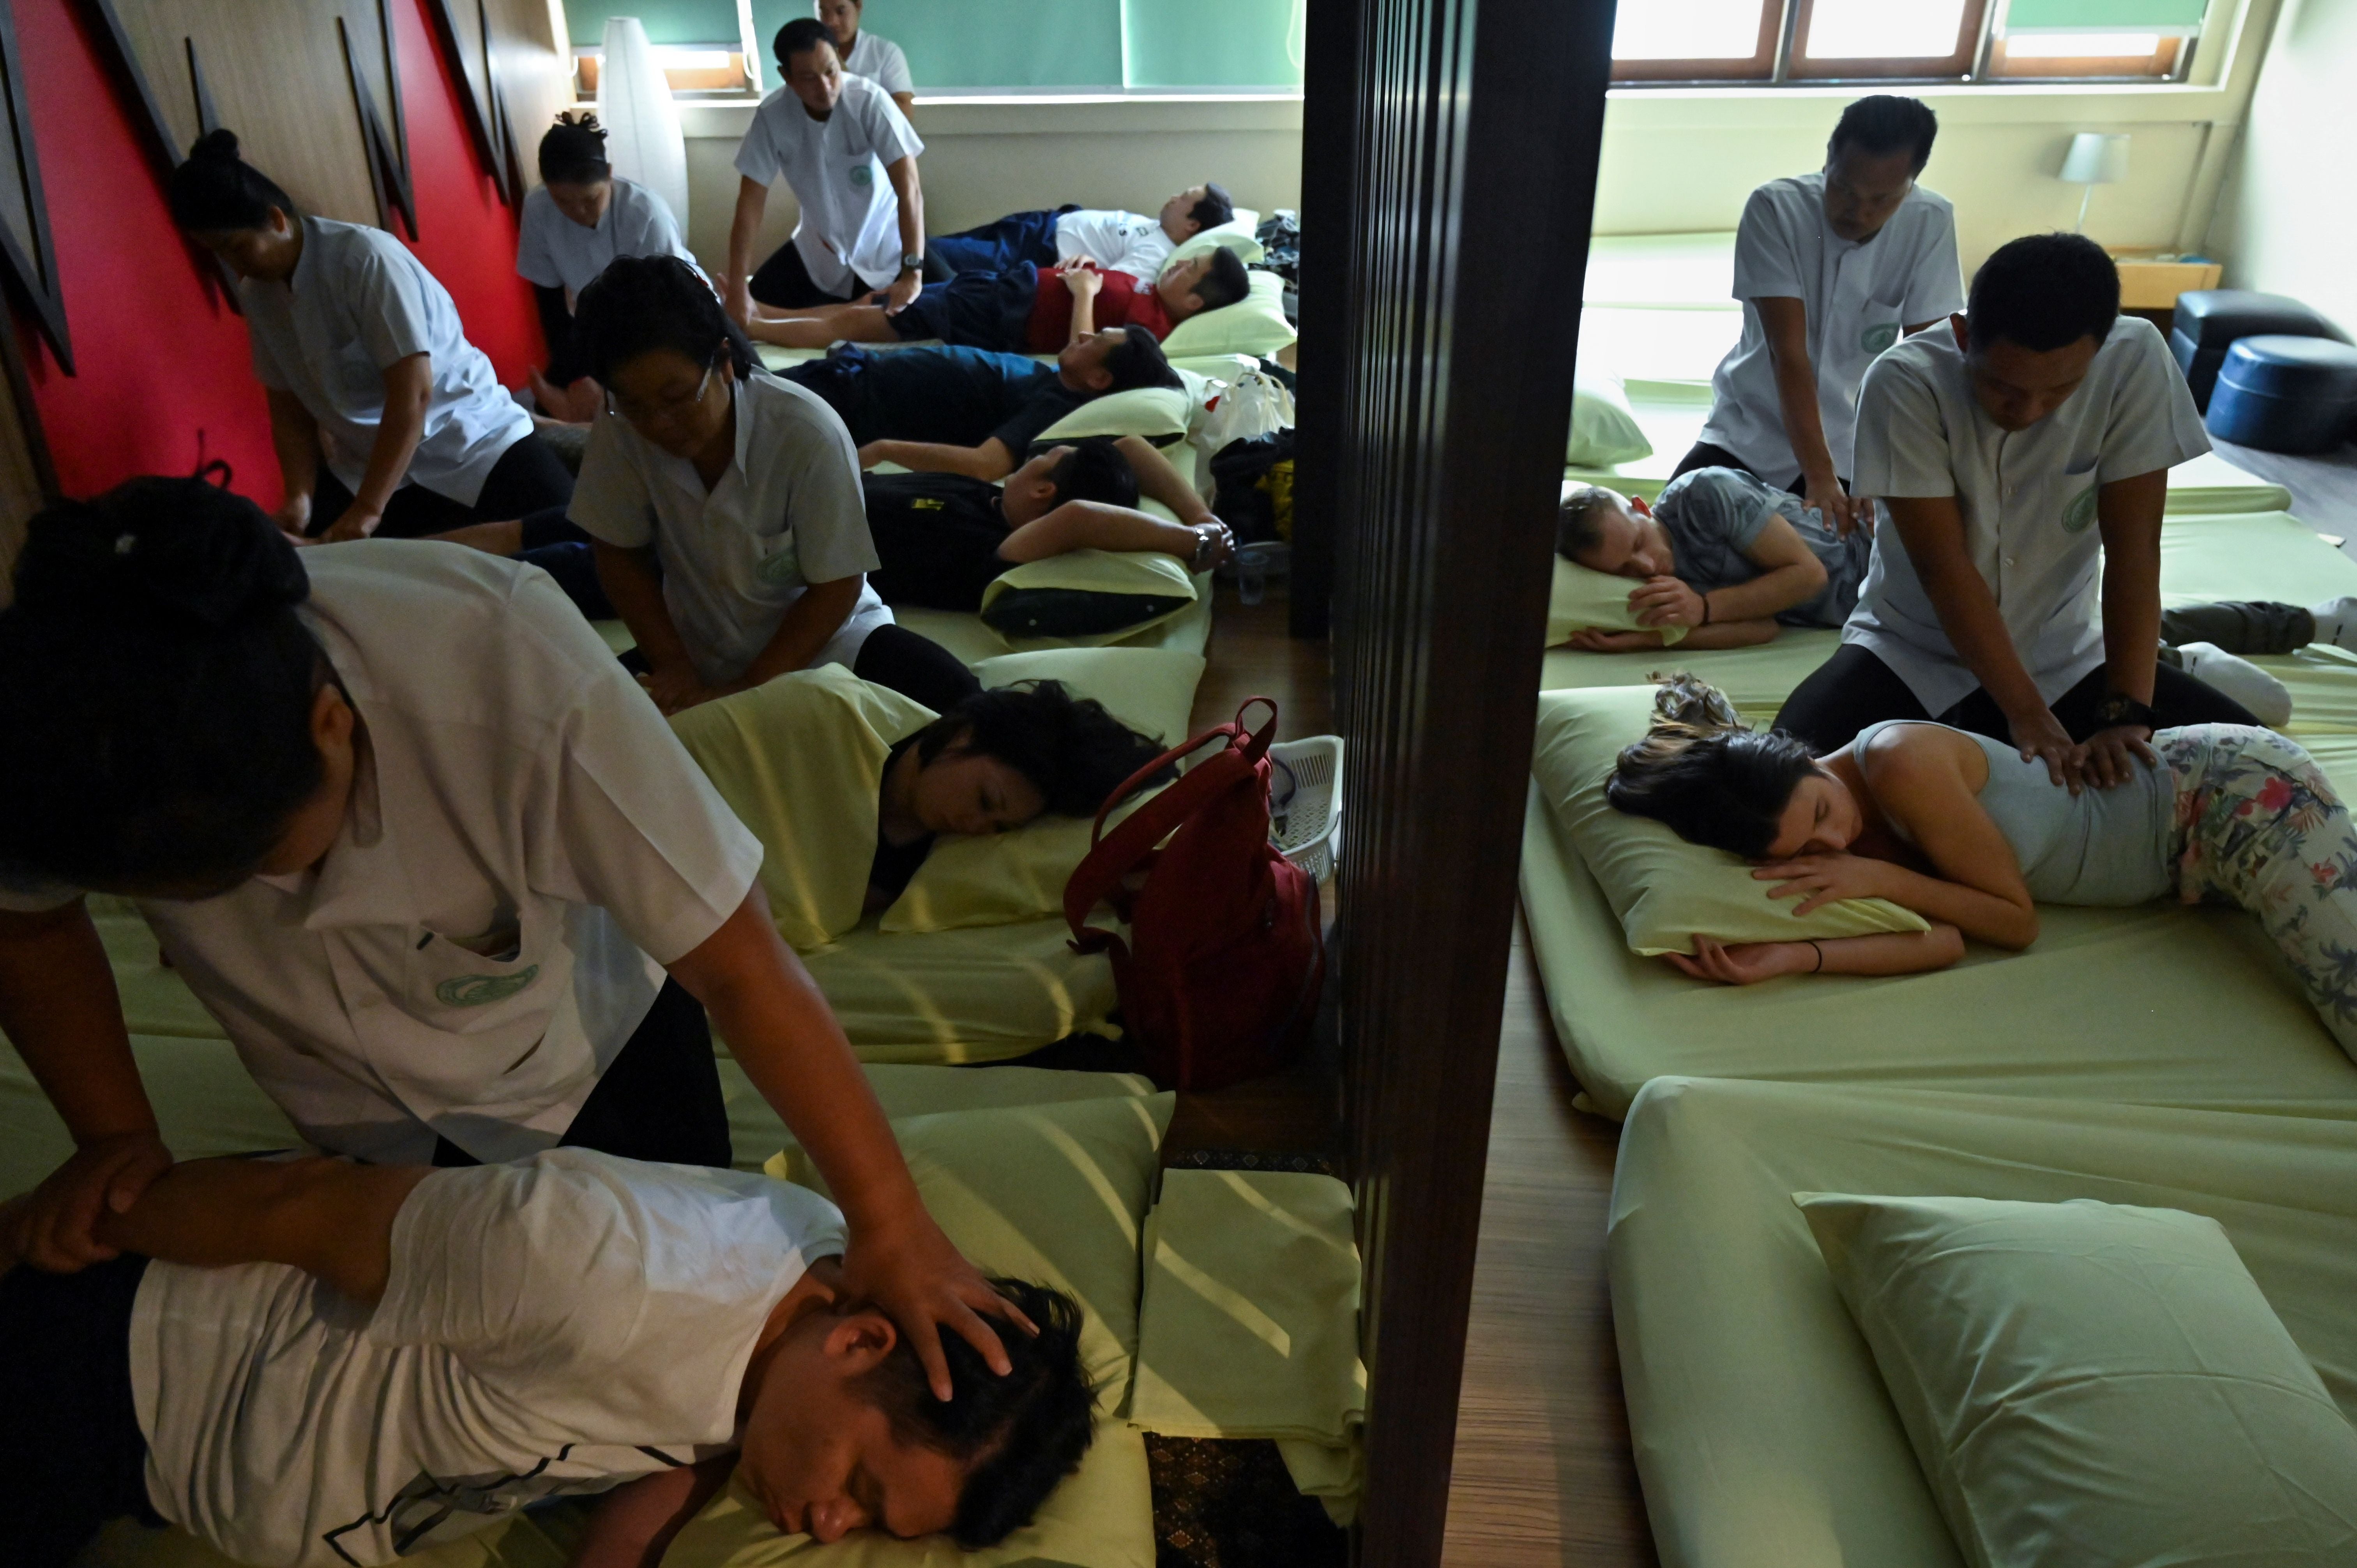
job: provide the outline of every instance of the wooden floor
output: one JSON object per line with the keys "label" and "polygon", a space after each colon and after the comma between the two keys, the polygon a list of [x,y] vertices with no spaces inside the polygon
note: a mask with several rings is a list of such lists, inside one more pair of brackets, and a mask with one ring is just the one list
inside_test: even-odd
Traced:
{"label": "wooden floor", "polygon": [[[1219,584],[1206,672],[1198,689],[1190,723],[1194,735],[1232,720],[1240,705],[1252,696],[1266,696],[1279,705],[1279,739],[1332,733],[1329,662],[1326,642],[1293,639],[1286,629],[1287,604],[1280,588],[1257,606],[1243,606],[1232,583]],[[1340,1156],[1341,1152],[1338,1062],[1332,1002],[1334,988],[1329,982],[1324,1009],[1304,1058],[1278,1075],[1214,1093],[1182,1093],[1165,1147],[1170,1156],[1199,1148]],[[1324,911],[1330,939],[1333,913],[1329,882]]]}
{"label": "wooden floor", "polygon": [[[1636,1484],[1621,1400],[1606,1282],[1604,1239],[1618,1125],[1571,1109],[1577,1090],[1556,1042],[1519,918],[1510,967],[1445,1558],[1450,1568],[1621,1568],[1656,1562]],[[1279,703],[1282,737],[1332,731],[1328,648],[1288,637],[1282,593],[1247,607],[1222,584],[1192,723],[1196,732],[1230,720],[1244,698],[1265,694]],[[1287,1073],[1218,1093],[1181,1095],[1170,1146],[1341,1154],[1331,1008],[1307,1058]]]}
{"label": "wooden floor", "polygon": [[1631,1454],[1609,1310],[1604,1245],[1618,1125],[1572,1109],[1577,1089],[1553,1031],[1522,921],[1518,917],[1510,965],[1444,1556],[1448,1568],[1616,1568],[1656,1563]]}

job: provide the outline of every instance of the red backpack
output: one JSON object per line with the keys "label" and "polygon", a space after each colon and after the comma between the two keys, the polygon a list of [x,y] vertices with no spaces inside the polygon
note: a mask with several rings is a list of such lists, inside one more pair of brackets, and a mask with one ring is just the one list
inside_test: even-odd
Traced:
{"label": "red backpack", "polygon": [[[1144,1045],[1148,1073],[1160,1084],[1206,1090],[1272,1072],[1297,1051],[1316,1014],[1325,960],[1317,883],[1269,843],[1269,746],[1276,728],[1276,704],[1256,696],[1241,707],[1236,719],[1164,754],[1114,791],[1097,816],[1092,850],[1066,884],[1064,907],[1077,952],[1109,950],[1126,1027]],[[1104,819],[1162,768],[1216,741],[1222,748],[1180,776],[1107,833]],[[1085,923],[1101,900],[1130,925],[1129,940]],[[1270,709],[1261,728],[1247,732],[1243,715],[1256,703]]]}

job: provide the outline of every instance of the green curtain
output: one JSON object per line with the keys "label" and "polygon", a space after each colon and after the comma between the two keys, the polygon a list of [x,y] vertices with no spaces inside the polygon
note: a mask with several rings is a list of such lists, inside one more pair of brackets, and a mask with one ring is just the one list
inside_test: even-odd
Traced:
{"label": "green curtain", "polygon": [[[1120,0],[866,0],[861,26],[898,44],[906,54],[919,91],[935,88],[1069,88],[1117,89],[1122,83],[1122,11]],[[764,79],[775,85],[776,65],[767,55],[769,41],[786,21],[813,14],[810,5],[788,0],[753,0],[755,35],[762,45]]]}
{"label": "green curtain", "polygon": [[1301,84],[1301,0],[1124,0],[1125,83],[1133,88],[1297,89]]}
{"label": "green curtain", "polygon": [[2198,31],[2207,8],[2207,0],[2011,0],[2004,24],[2007,32],[2032,30],[2187,34]]}
{"label": "green curtain", "polygon": [[572,44],[595,47],[602,42],[608,15],[635,16],[642,21],[651,41],[657,45],[724,45],[735,48],[739,34],[735,0],[630,0],[619,6],[608,0],[565,0],[565,14]]}

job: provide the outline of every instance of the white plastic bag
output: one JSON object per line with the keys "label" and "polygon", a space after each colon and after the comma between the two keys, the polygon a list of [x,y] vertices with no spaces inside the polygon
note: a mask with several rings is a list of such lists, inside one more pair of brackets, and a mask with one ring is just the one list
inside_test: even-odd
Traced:
{"label": "white plastic bag", "polygon": [[1215,454],[1234,441],[1269,435],[1296,425],[1296,406],[1292,394],[1279,382],[1260,370],[1242,370],[1204,415],[1197,439],[1205,453]]}

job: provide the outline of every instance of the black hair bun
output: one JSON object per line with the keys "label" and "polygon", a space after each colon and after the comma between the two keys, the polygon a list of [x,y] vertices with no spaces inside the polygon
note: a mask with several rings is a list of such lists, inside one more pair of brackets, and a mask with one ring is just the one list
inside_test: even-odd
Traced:
{"label": "black hair bun", "polygon": [[206,133],[190,148],[189,156],[191,159],[230,164],[241,162],[239,139],[234,132],[224,126]]}
{"label": "black hair bun", "polygon": [[17,605],[30,611],[55,610],[83,617],[152,617],[159,612],[209,630],[298,604],[308,596],[307,575],[292,542],[252,500],[198,478],[144,477],[124,482],[90,501],[62,501],[34,517],[14,575]]}

